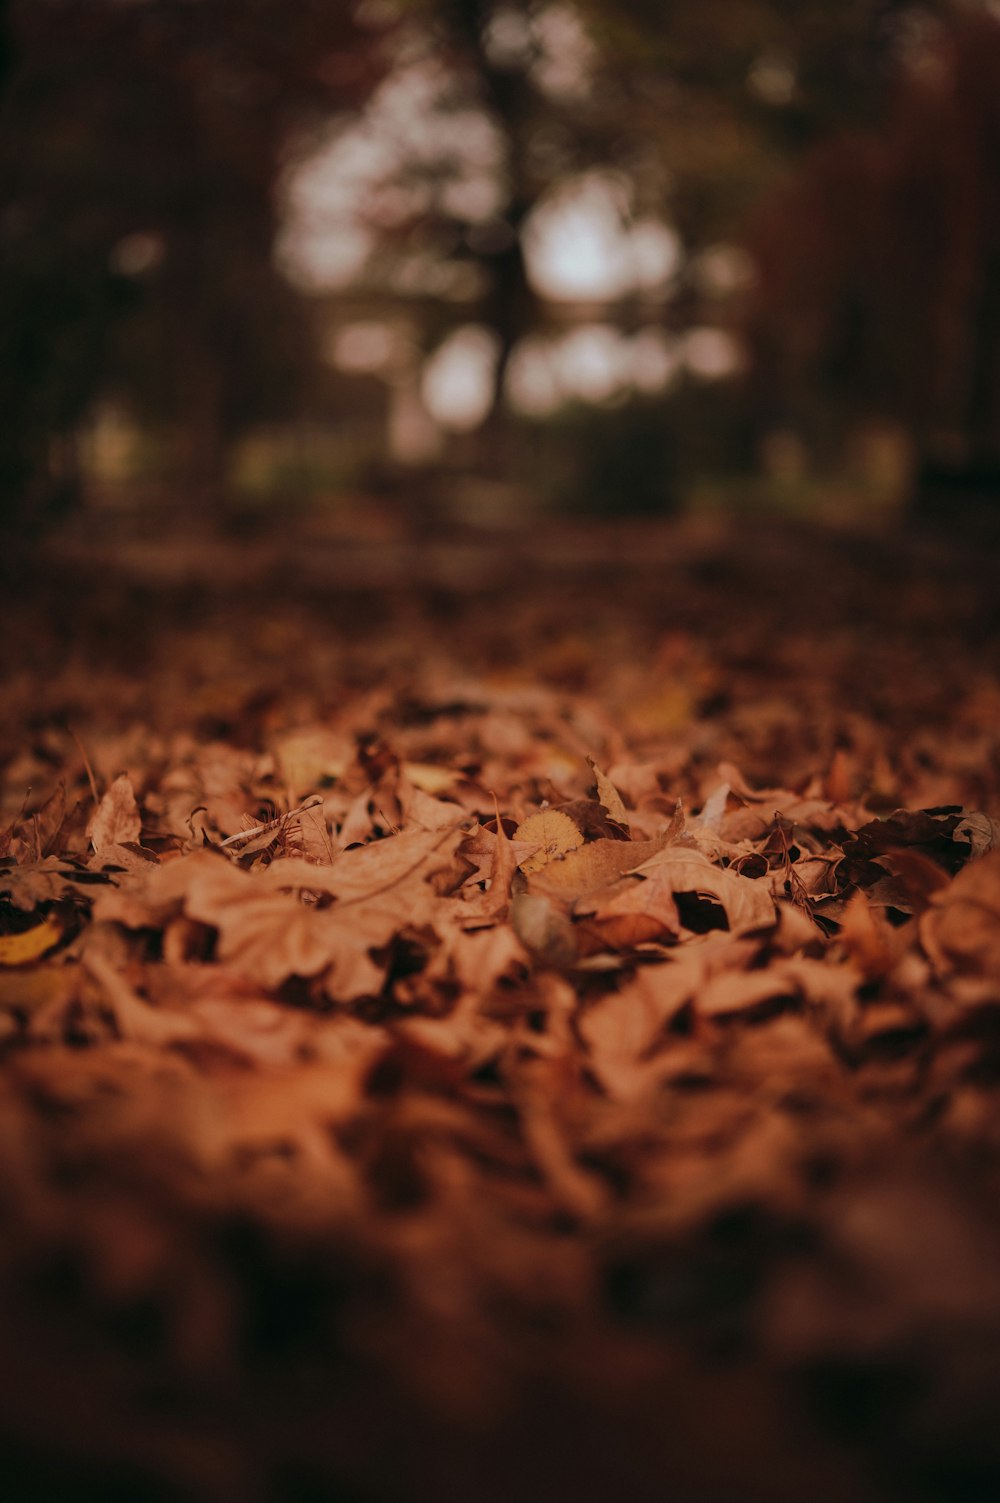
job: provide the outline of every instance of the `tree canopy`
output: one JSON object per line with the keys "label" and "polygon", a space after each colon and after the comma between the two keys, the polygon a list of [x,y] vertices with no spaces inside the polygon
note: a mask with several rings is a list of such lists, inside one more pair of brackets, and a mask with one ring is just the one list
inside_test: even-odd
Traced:
{"label": "tree canopy", "polygon": [[[321,314],[281,272],[295,265],[287,223],[297,165],[319,162],[315,183],[352,182],[326,237],[351,264],[329,297],[365,291],[386,310],[407,308],[422,359],[472,327],[491,360],[488,432],[504,426],[503,407],[526,351],[544,377],[543,343],[578,320],[605,343],[561,355],[563,368],[599,358],[632,362],[619,385],[556,384],[538,410],[559,418],[572,403],[649,405],[648,431],[746,458],[761,426],[824,426],[812,414],[849,414],[857,399],[916,433],[931,425],[977,449],[995,444],[997,344],[989,302],[997,238],[989,165],[994,156],[998,24],[983,5],[935,0],[852,0],[833,9],[817,0],[685,0],[665,14],[650,0],[374,0],[335,9],[317,0],[151,0],[125,5],[116,0],[7,0],[1,12],[0,396],[8,419],[0,449],[4,490],[28,517],[59,480],[60,450],[99,397],[118,394],[138,418],[172,434],[176,473],[194,497],[219,480],[229,443],[252,424],[301,414],[320,391]],[[587,280],[572,204],[603,218],[605,281]],[[696,388],[751,359],[756,381],[710,416]],[[605,438],[635,453],[636,424],[605,412]],[[545,243],[560,214],[560,241]]]}

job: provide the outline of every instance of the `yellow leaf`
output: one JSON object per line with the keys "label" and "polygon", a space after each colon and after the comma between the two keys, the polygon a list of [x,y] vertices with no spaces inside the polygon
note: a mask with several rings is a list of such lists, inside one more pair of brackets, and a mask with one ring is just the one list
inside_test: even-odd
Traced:
{"label": "yellow leaf", "polygon": [[520,868],[522,872],[529,873],[540,870],[549,863],[583,844],[583,834],[569,816],[557,810],[549,809],[531,815],[520,824],[515,832],[513,839],[536,845],[538,849],[522,863]]}
{"label": "yellow leaf", "polygon": [[61,925],[47,917],[42,922],[23,932],[0,937],[0,966],[13,967],[28,965],[36,961],[59,943],[63,933]]}

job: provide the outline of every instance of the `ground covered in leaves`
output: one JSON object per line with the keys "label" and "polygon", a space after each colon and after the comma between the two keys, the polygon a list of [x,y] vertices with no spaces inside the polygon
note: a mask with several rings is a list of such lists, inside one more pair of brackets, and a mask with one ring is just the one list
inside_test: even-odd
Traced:
{"label": "ground covered in leaves", "polygon": [[677,530],[525,538],[511,547],[403,545],[387,575],[385,544],[226,546],[221,574],[190,543],[174,569],[138,571],[111,551],[54,551],[5,600],[0,887],[0,1474],[5,1497],[267,1503],[555,1500],[987,1500],[1000,1483],[1000,674],[993,559],[954,544],[763,535],[696,538]]}

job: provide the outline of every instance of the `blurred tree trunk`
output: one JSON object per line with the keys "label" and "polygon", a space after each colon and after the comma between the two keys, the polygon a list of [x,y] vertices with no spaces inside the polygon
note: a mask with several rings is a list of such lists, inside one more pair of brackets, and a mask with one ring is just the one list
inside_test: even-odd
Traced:
{"label": "blurred tree trunk", "polygon": [[177,435],[174,470],[176,481],[173,505],[195,519],[207,506],[217,506],[225,492],[229,446],[223,420],[223,378],[213,351],[207,349],[197,326],[192,325],[180,341],[181,348],[186,351],[184,363],[189,374],[183,401],[178,411]]}
{"label": "blurred tree trunk", "polygon": [[885,131],[827,139],[806,158],[798,174],[759,216],[754,245],[760,272],[751,329],[759,414],[822,447],[824,432],[840,442],[851,427],[872,418],[898,423],[909,435],[916,459],[915,509],[925,514],[992,505],[1000,518],[1000,185],[996,174],[1000,146],[1000,20],[968,10],[953,13],[930,69],[900,77]]}
{"label": "blurred tree trunk", "polygon": [[483,104],[502,137],[505,150],[504,171],[509,192],[495,246],[480,253],[489,284],[482,308],[485,321],[497,337],[498,345],[491,409],[479,435],[481,463],[487,474],[507,474],[510,468],[511,425],[505,406],[505,387],[511,356],[518,341],[537,319],[538,301],[529,282],[521,235],[537,194],[526,167],[529,160],[529,126],[533,115],[534,91],[529,72],[522,66],[501,67],[491,57],[486,42],[488,26],[497,8],[493,0],[449,0],[446,15],[477,80]]}
{"label": "blurred tree trunk", "polygon": [[489,257],[486,263],[490,280],[490,289],[484,305],[485,316],[498,341],[491,407],[480,432],[481,462],[487,473],[504,475],[510,472],[512,434],[510,416],[506,401],[506,385],[512,355],[519,340],[533,324],[536,314],[536,300],[528,280],[521,233],[530,206],[524,199],[509,206],[504,219],[510,230],[510,242]]}
{"label": "blurred tree trunk", "polygon": [[125,5],[115,0],[0,0],[0,481],[0,523],[15,531],[43,522],[49,499],[63,500],[72,479],[59,455],[96,401],[110,395],[138,422],[180,433],[175,460],[184,477],[180,489],[201,504],[220,495],[233,436],[255,422],[285,417],[314,366],[306,316],[272,259],[286,147],[330,113],[366,98],[382,69],[375,35],[356,26],[353,7],[326,7],[309,0],[208,0],[202,4]]}

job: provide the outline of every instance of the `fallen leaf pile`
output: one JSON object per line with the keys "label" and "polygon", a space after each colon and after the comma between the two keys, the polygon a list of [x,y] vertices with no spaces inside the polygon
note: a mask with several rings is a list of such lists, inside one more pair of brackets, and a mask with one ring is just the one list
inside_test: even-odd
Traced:
{"label": "fallen leaf pile", "polygon": [[986,1499],[1000,1478],[1000,1444],[992,1419],[1000,1372],[1000,688],[988,589],[912,558],[893,583],[846,555],[821,588],[804,552],[749,565],[729,553],[629,580],[518,570],[497,593],[339,590],[338,600],[233,594],[132,599],[125,584],[70,603],[55,587],[20,605],[23,647],[5,649],[3,826],[0,838],[0,1400],[9,1496],[280,1500],[468,1498]]}

